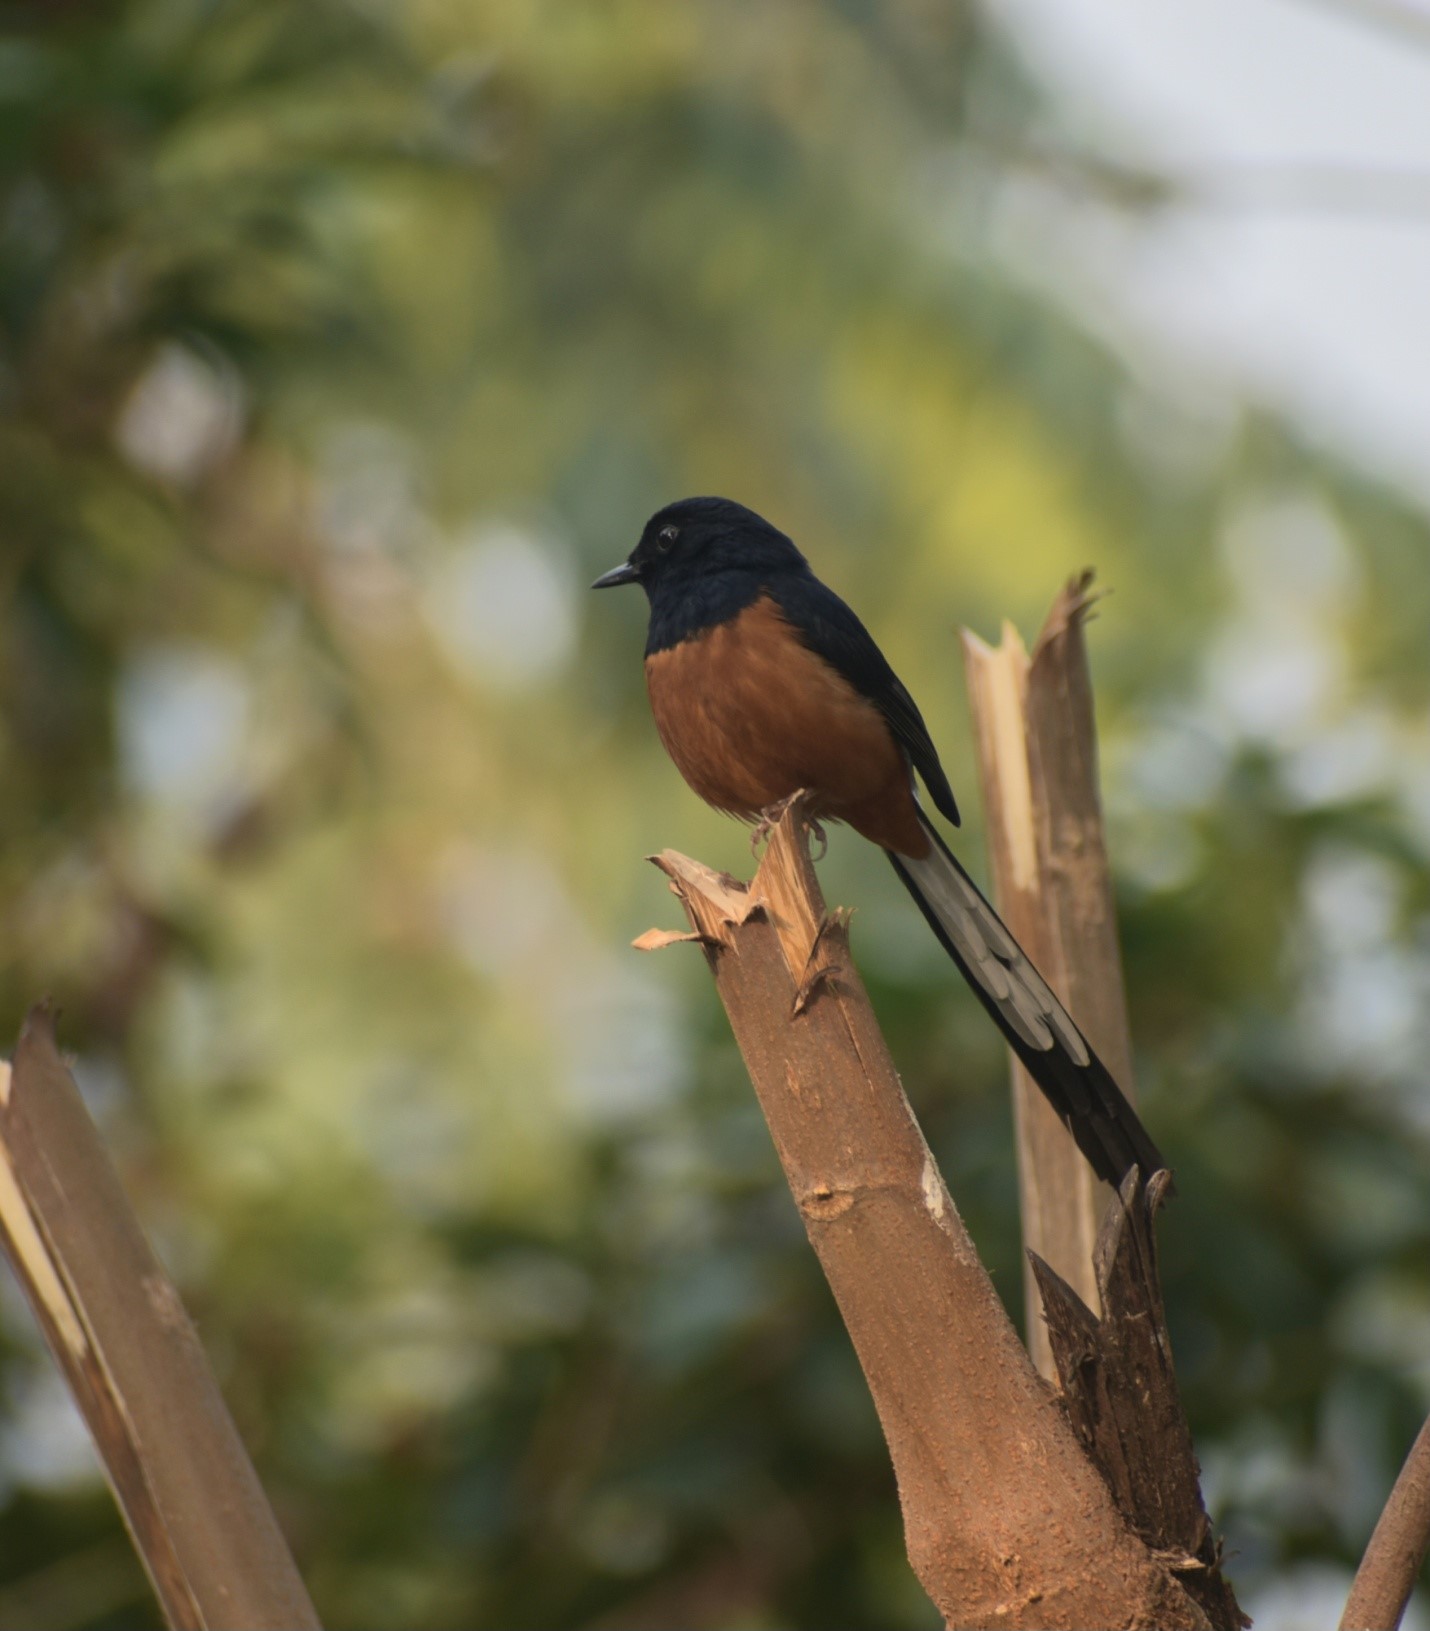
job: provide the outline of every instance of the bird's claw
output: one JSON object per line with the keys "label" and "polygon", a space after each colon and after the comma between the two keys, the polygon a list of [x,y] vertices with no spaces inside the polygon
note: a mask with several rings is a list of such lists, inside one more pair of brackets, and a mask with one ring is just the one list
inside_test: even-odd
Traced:
{"label": "bird's claw", "polygon": [[[761,844],[766,841],[792,804],[803,796],[800,791],[762,810],[751,834],[751,852],[758,857]],[[811,852],[811,859],[817,862],[824,860],[828,847],[828,838],[822,823],[806,812],[803,817],[806,828],[819,845],[818,854]]]}

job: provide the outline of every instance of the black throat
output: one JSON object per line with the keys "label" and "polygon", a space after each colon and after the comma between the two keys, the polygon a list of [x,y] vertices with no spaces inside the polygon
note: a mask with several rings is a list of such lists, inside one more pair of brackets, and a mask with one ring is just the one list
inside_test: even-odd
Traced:
{"label": "black throat", "polygon": [[649,585],[650,617],[645,653],[647,657],[676,646],[705,630],[730,621],[770,590],[769,575],[755,570],[743,571],[726,567],[718,571],[659,580]]}

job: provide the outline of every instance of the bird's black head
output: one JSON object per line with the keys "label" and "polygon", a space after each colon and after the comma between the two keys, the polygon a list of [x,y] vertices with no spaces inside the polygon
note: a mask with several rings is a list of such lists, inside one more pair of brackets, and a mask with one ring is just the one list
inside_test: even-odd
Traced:
{"label": "bird's black head", "polygon": [[734,501],[714,496],[683,499],[662,508],[646,523],[639,542],[627,561],[595,582],[597,588],[639,581],[650,596],[661,586],[732,571],[766,573],[805,568],[804,558],[789,538],[748,508]]}
{"label": "bird's black head", "polygon": [[807,572],[807,561],[789,538],[751,510],[729,499],[697,496],[667,505],[649,519],[629,560],[596,580],[595,589],[638,582],[648,595],[652,617],[647,652],[659,650],[734,615],[757,599],[766,586],[783,574]]}

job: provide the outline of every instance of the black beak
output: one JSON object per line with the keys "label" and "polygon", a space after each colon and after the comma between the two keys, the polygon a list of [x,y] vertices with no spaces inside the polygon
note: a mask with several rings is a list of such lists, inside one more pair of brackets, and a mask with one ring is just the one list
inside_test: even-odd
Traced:
{"label": "black beak", "polygon": [[639,581],[642,574],[639,567],[627,561],[598,577],[591,586],[594,590],[618,586]]}

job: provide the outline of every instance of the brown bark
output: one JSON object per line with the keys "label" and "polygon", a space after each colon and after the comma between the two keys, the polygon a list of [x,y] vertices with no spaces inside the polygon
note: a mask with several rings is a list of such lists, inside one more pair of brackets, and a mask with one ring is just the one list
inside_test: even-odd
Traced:
{"label": "brown bark", "polygon": [[173,1627],[303,1631],[318,1625],[314,1610],[176,1291],[146,1242],[55,1042],[50,1014],[38,1008],[26,1020],[12,1067],[0,1064],[0,1239],[97,1446],[114,1493],[169,1624]]}
{"label": "brown bark", "polygon": [[1340,1625],[1340,1631],[1394,1631],[1399,1625],[1430,1545],[1430,1421],[1426,1422],[1415,1440],[1372,1535],[1354,1581]]}
{"label": "brown bark", "polygon": [[[1090,607],[1090,572],[1064,585],[1029,657],[1015,628],[1005,624],[1001,645],[993,649],[965,630],[962,642],[978,747],[996,902],[1010,929],[1068,1009],[1129,1099],[1133,1100],[1130,1038],[1098,784],[1096,734],[1083,625]],[[1110,1188],[1098,1182],[1064,1125],[1016,1059],[1012,1071],[1024,1244],[1050,1265],[1092,1310],[1099,1307],[1093,1256],[1100,1218],[1113,1198]],[[1036,1283],[1029,1270],[1024,1276],[1028,1342],[1041,1374],[1055,1374]]]}
{"label": "brown bark", "polygon": [[1135,1167],[1103,1219],[1095,1254],[1095,1272],[1103,1313],[1100,1319],[1039,1257],[1031,1256],[1046,1311],[1047,1327],[1069,1418],[1084,1448],[1102,1473],[1120,1513],[1149,1548],[1173,1570],[1219,1631],[1236,1631],[1247,1622],[1220,1570],[1221,1550],[1202,1501],[1198,1466],[1176,1383],[1159,1282],[1153,1219],[1170,1181],[1165,1171],[1154,1176],[1145,1194]]}
{"label": "brown bark", "polygon": [[[1124,1523],[1051,1392],[1036,1374],[960,1220],[905,1097],[849,952],[845,916],[825,912],[796,808],[785,812],[750,887],[668,850],[659,859],[706,953],[806,1229],[844,1317],[880,1416],[896,1471],[911,1563],[950,1627],[1206,1627],[1206,1616]],[[671,938],[658,933],[641,939],[648,947]]]}
{"label": "brown bark", "polygon": [[[1176,1383],[1157,1274],[1152,1218],[1170,1180],[1153,1177],[1148,1205],[1134,1176],[1119,1197],[1096,1181],[1071,1137],[1029,1077],[1014,1061],[1014,1096],[1028,1274],[1025,1283],[1029,1345],[1041,1372],[1059,1379],[1071,1421],[1124,1517],[1152,1551],[1166,1562],[1218,1627],[1238,1628],[1244,1618],[1220,1569],[1220,1550],[1202,1503],[1197,1463]],[[965,632],[964,648],[979,749],[996,894],[1009,923],[1129,1098],[1133,1098],[1130,1034],[1098,785],[1096,732],[1084,627],[1090,607],[1090,572],[1065,583],[1029,656],[1011,625],[995,650]]]}

